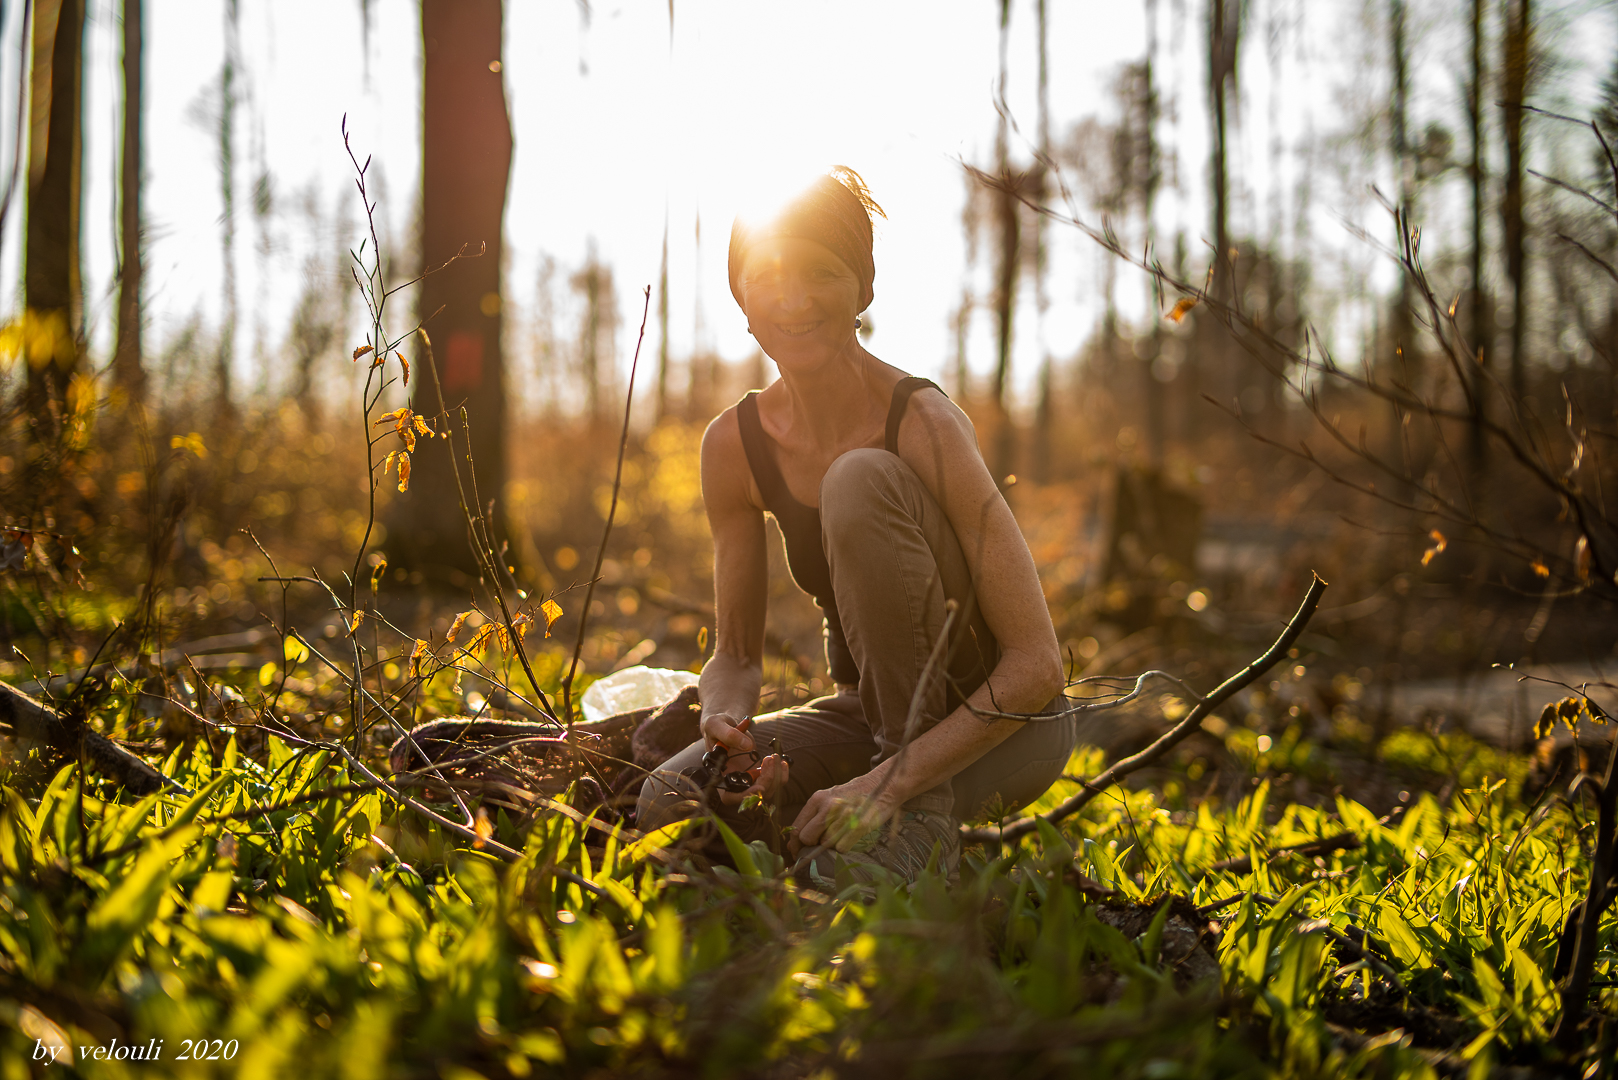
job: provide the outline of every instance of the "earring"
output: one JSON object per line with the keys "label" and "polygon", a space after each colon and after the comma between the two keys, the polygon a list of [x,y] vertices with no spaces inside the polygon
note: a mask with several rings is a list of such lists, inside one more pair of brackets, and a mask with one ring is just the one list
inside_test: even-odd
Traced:
{"label": "earring", "polygon": [[856,330],[860,329],[862,326],[862,321],[860,317],[856,316],[854,326]]}
{"label": "earring", "polygon": [[747,332],[750,336],[754,334],[754,332],[750,325],[747,328]]}

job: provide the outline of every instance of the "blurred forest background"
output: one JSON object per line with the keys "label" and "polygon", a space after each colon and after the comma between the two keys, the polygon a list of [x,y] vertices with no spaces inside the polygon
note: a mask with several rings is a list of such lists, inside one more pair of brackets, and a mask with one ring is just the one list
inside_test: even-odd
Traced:
{"label": "blurred forest background", "polygon": [[[423,439],[406,493],[365,440],[384,407],[467,409],[478,487],[496,546],[528,603],[554,597],[563,616],[544,646],[559,658],[576,631],[609,506],[644,286],[650,289],[619,502],[591,602],[584,669],[696,665],[708,643],[712,569],[695,463],[702,425],[743,391],[775,377],[767,358],[746,349],[723,286],[724,243],[744,164],[797,165],[805,147],[862,168],[897,223],[883,230],[867,345],[887,360],[935,378],[977,421],[982,448],[1030,538],[1074,673],[1166,667],[1197,681],[1272,633],[1315,569],[1333,583],[1332,601],[1301,644],[1297,696],[1275,723],[1361,739],[1427,718],[1520,746],[1544,697],[1490,666],[1513,663],[1574,681],[1599,677],[1613,659],[1612,544],[1603,508],[1618,356],[1612,172],[1593,127],[1618,133],[1618,12],[1590,3],[1240,0],[1141,0],[1097,27],[1049,0],[962,5],[915,28],[914,51],[978,103],[956,118],[880,73],[881,19],[851,7],[739,18],[734,95],[786,102],[773,130],[755,104],[683,114],[680,123],[728,139],[669,151],[659,117],[702,93],[656,102],[659,83],[729,47],[720,13],[666,6],[354,3],[333,12],[330,35],[284,5],[38,0],[4,5],[1,256],[15,284],[4,342],[0,493],[7,533],[0,673],[39,684],[88,663],[114,624],[140,611],[152,655],[180,645],[205,669],[256,667],[268,615],[308,637],[335,637],[345,619],[323,593],[260,579],[315,570],[327,582],[382,563],[376,611],[420,636],[442,635],[468,601],[486,602],[443,442]],[[771,601],[771,694],[785,702],[826,688],[815,611],[776,566]],[[484,250],[393,296],[378,325],[417,369],[362,416],[369,311],[350,271],[357,251],[391,287],[450,256]],[[786,70],[806,77],[758,92],[752,72],[814,28]],[[376,208],[368,230],[338,129],[344,114]],[[611,118],[579,143],[534,112]],[[635,76],[619,53],[664,52],[663,71]],[[890,160],[877,148],[896,131],[920,147]],[[625,177],[623,147],[636,148],[658,164]],[[545,61],[570,82],[517,74]],[[405,334],[423,318],[433,347]]]}

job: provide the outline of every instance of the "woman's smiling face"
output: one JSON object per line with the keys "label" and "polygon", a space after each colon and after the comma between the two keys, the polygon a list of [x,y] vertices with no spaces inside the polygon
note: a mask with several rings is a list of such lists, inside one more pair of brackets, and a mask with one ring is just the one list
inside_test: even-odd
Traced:
{"label": "woman's smiling face", "polygon": [[795,237],[771,237],[756,244],[748,251],[739,276],[743,306],[751,331],[765,353],[780,365],[815,366],[837,354],[852,344],[861,288],[854,271],[828,248],[814,241]]}

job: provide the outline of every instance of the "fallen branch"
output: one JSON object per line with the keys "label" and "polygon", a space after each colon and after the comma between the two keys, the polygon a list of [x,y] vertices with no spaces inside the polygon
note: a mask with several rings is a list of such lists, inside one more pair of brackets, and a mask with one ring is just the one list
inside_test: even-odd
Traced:
{"label": "fallen branch", "polygon": [[184,792],[183,787],[148,764],[141,758],[102,735],[91,730],[81,721],[67,717],[7,683],[0,682],[0,722],[16,736],[46,745],[77,759],[82,745],[84,762],[89,767],[114,779],[136,796],[144,796],[168,787]]}
{"label": "fallen branch", "polygon": [[1036,830],[1039,817],[1053,824],[1073,815],[1122,778],[1156,761],[1200,727],[1202,720],[1240,691],[1263,675],[1285,656],[1316,610],[1327,584],[1319,575],[1314,575],[1304,600],[1282,633],[1265,652],[1206,696],[1198,699],[1191,711],[1172,729],[1143,750],[1119,761],[1092,780],[1081,782],[1084,789],[1044,815],[1019,819],[999,827],[962,828],[962,842],[999,843],[1013,841]]}
{"label": "fallen branch", "polygon": [[[1292,854],[1310,857],[1357,849],[1360,845],[1359,838],[1351,833],[1343,833],[1298,844],[1272,849],[1267,852],[1267,857]],[[1212,864],[1203,870],[1199,876],[1205,876],[1212,873],[1229,872],[1240,874],[1250,873],[1252,869],[1252,856],[1248,855],[1224,860]]]}

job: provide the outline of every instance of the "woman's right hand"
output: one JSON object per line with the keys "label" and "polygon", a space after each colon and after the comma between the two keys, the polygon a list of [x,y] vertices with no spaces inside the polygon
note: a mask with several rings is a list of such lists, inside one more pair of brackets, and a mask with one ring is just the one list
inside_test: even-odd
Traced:
{"label": "woman's right hand", "polygon": [[706,749],[711,750],[716,744],[724,746],[728,752],[734,754],[754,750],[753,739],[747,730],[753,719],[749,716],[738,717],[725,713],[711,713],[703,716],[700,725],[700,729]]}

